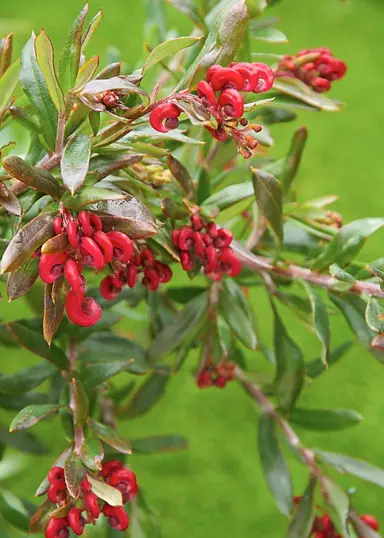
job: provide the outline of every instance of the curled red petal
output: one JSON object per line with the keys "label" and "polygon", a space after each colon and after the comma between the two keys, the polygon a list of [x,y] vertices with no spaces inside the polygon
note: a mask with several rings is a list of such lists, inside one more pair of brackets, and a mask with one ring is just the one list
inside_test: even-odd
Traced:
{"label": "curled red petal", "polygon": [[216,249],[212,246],[210,246],[205,249],[205,251],[204,272],[207,274],[212,273],[217,267],[218,262],[217,257]]}
{"label": "curled red petal", "polygon": [[85,521],[85,520],[82,515],[82,511],[78,508],[74,507],[69,510],[68,517],[69,525],[73,532],[78,536],[82,535],[84,531]]}
{"label": "curled red petal", "polygon": [[107,300],[112,300],[114,299],[120,294],[122,287],[118,286],[116,286],[114,281],[112,277],[111,276],[107,276],[101,281],[100,286],[100,295]]}
{"label": "curled red petal", "polygon": [[102,250],[105,264],[111,263],[113,256],[113,244],[111,240],[105,232],[101,231],[97,231],[93,234],[92,238],[96,243]]}
{"label": "curled red petal", "polygon": [[112,473],[117,470],[123,468],[123,463],[118,460],[110,460],[108,461],[103,463],[101,472],[99,473],[105,478]]}
{"label": "curled red petal", "polygon": [[192,242],[193,232],[192,228],[186,226],[182,228],[181,228],[179,232],[178,239],[178,247],[182,250],[189,251],[192,246]]}
{"label": "curled red petal", "polygon": [[57,480],[52,482],[47,491],[47,495],[50,501],[54,503],[58,503],[66,498],[66,486],[65,481],[61,480]]}
{"label": "curled red petal", "polygon": [[271,68],[267,65],[261,62],[257,62],[252,64],[258,69],[258,77],[259,77],[257,85],[253,90],[254,93],[262,93],[268,91],[272,88],[274,80],[274,74]]}
{"label": "curled red petal", "polygon": [[242,90],[244,86],[244,80],[243,76],[239,72],[232,68],[223,68],[214,72],[211,79],[211,85],[214,91],[218,91],[224,88],[234,88],[238,90]]}
{"label": "curled red petal", "polygon": [[198,95],[202,101],[203,105],[208,107],[211,106],[215,106],[217,103],[215,93],[212,87],[208,82],[204,81],[200,81],[197,86],[197,91]]}
{"label": "curled red petal", "polygon": [[210,82],[214,74],[219,71],[223,69],[222,65],[214,64],[207,70],[206,77],[207,82]]}
{"label": "curled red petal", "polygon": [[90,221],[95,231],[102,231],[103,227],[103,224],[101,218],[97,215],[93,213],[89,213]]}
{"label": "curled red petal", "polygon": [[219,141],[224,142],[228,139],[229,135],[228,133],[225,129],[223,125],[219,124],[216,130],[208,126],[205,126],[205,129],[209,131],[213,137],[214,138]]}
{"label": "curled red petal", "polygon": [[64,252],[49,254],[42,254],[39,261],[39,270],[40,278],[46,283],[52,284],[58,278],[63,274],[64,270],[64,265],[68,259],[68,255]]}
{"label": "curled red petal", "polygon": [[240,261],[228,246],[220,251],[219,256],[219,260],[223,267],[224,272],[231,277],[236,277],[241,271],[242,266]]}
{"label": "curled red petal", "polygon": [[98,500],[98,498],[93,492],[89,492],[84,495],[84,506],[87,513],[94,519],[98,519],[98,518],[100,514],[100,508]]}
{"label": "curled red petal", "polygon": [[233,239],[233,235],[231,231],[227,229],[223,228],[222,228],[217,231],[217,235],[213,242],[213,243],[215,247],[221,249],[227,247],[231,244]]}
{"label": "curled red petal", "polygon": [[128,236],[121,232],[117,231],[112,231],[107,233],[108,238],[109,238],[113,245],[113,257],[122,262],[128,263],[132,260],[134,253],[134,248],[132,240]]}
{"label": "curled red petal", "polygon": [[146,267],[144,270],[144,277],[142,281],[143,286],[152,291],[156,291],[158,289],[160,281],[159,276],[155,268],[151,267]]}
{"label": "curled red petal", "polygon": [[64,267],[64,276],[73,291],[78,294],[83,294],[85,289],[84,282],[84,278],[79,272],[78,268],[78,264],[72,259],[68,259]]}
{"label": "curled red petal", "polygon": [[[164,103],[159,105],[152,110],[149,117],[149,120],[152,127],[159,132],[166,133],[171,130],[177,128],[178,124],[177,118],[181,115],[181,109],[176,105],[172,103]],[[175,121],[168,121],[173,120]]]}
{"label": "curled red petal", "polygon": [[253,64],[244,62],[240,62],[231,65],[231,67],[237,71],[243,76],[244,82],[244,86],[242,91],[249,92],[253,91],[257,84],[259,79],[257,66],[256,68]]}
{"label": "curled red petal", "polygon": [[63,219],[60,217],[55,217],[53,221],[53,225],[56,236],[64,231],[63,224]]}
{"label": "curled red petal", "polygon": [[120,531],[123,531],[127,529],[129,525],[129,517],[124,508],[122,507],[113,507],[106,504],[103,509],[103,513],[108,519],[108,524],[112,527]]}
{"label": "curled red petal", "polygon": [[189,251],[182,251],[180,254],[180,261],[182,266],[185,271],[189,271],[193,269],[194,265],[193,259]]}
{"label": "curled red petal", "polygon": [[154,266],[154,268],[158,274],[160,283],[165,283],[169,282],[172,278],[172,271],[171,269],[168,265],[158,261],[155,261]]}
{"label": "curled red petal", "polygon": [[76,221],[72,220],[70,220],[66,225],[66,230],[68,237],[69,242],[71,246],[75,249],[79,247],[80,241],[80,237],[78,225]]}
{"label": "curled red petal", "polygon": [[241,118],[244,112],[244,102],[242,97],[238,91],[234,89],[230,88],[225,90],[221,92],[219,99],[219,104],[222,108],[223,113],[227,116],[235,118]]}
{"label": "curled red petal", "polygon": [[45,538],[69,538],[69,531],[67,527],[69,526],[69,521],[67,517],[62,518],[51,518],[48,523],[45,532]]}
{"label": "curled red petal", "polygon": [[85,264],[90,266],[94,268],[98,271],[104,267],[105,263],[104,257],[102,252],[100,248],[92,238],[88,237],[83,237],[81,243],[82,251],[85,251],[85,261],[84,259]]}
{"label": "curled red petal", "polygon": [[83,297],[70,290],[66,298],[66,311],[70,320],[77,325],[87,327],[95,325],[100,319],[102,315],[102,309],[94,299],[90,297]]}
{"label": "curled red petal", "polygon": [[141,255],[141,264],[144,266],[152,266],[154,263],[154,256],[151,250],[147,248],[142,251],[141,252],[140,257]]}
{"label": "curled red petal", "polygon": [[51,484],[53,481],[60,480],[64,480],[64,469],[56,466],[51,468],[48,474],[48,480]]}
{"label": "curled red petal", "polygon": [[91,224],[90,217],[89,213],[86,211],[80,211],[78,215],[78,221],[82,228],[84,235],[88,236],[92,236],[93,232],[93,229]]}

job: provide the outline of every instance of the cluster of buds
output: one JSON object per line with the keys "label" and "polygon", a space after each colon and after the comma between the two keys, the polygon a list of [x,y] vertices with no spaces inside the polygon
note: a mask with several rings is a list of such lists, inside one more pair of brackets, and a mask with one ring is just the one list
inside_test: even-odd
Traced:
{"label": "cluster of buds", "polygon": [[226,384],[234,379],[235,367],[236,367],[235,363],[229,361],[223,360],[220,364],[216,365],[211,363],[204,366],[204,367],[198,374],[196,380],[197,385],[200,389],[207,388],[214,386],[221,388],[225,388]]}
{"label": "cluster of buds", "polygon": [[[198,82],[197,91],[200,103],[210,114],[214,119],[216,124],[215,128],[206,125],[205,127],[216,140],[224,142],[231,135],[235,141],[240,153],[246,158],[250,158],[257,145],[257,141],[251,133],[261,131],[261,125],[249,125],[247,120],[243,117],[244,109],[244,99],[240,92],[247,92],[262,93],[271,89],[274,79],[274,74],[270,67],[263,63],[254,63],[238,62],[226,67],[214,65],[209,68],[206,75],[206,79]],[[183,110],[175,102],[165,102],[155,107],[150,114],[150,123],[155,130],[165,133],[178,127],[179,123],[178,119]]]}
{"label": "cluster of buds", "polygon": [[100,305],[91,297],[85,296],[86,282],[83,272],[83,266],[88,267],[98,272],[108,266],[112,267],[113,275],[105,277],[100,283],[100,291],[103,297],[109,300],[115,299],[126,283],[131,288],[136,285],[139,275],[142,274],[142,285],[153,291],[157,289],[160,283],[167,282],[172,278],[172,272],[169,266],[155,260],[151,251],[146,248],[140,252],[129,236],[119,231],[104,232],[102,220],[95,214],[85,211],[80,211],[76,219],[67,209],[62,208],[61,215],[56,217],[53,223],[56,236],[50,240],[52,249],[45,244],[42,248],[42,252],[36,252],[34,256],[39,256],[39,272],[41,280],[48,284],[52,284],[63,275],[69,286],[69,290],[66,296],[66,311],[70,320],[77,325],[86,327],[94,325],[100,320],[102,313]]}
{"label": "cluster of buds", "polygon": [[305,49],[297,53],[296,56],[285,56],[279,63],[276,69],[276,77],[288,76],[299,79],[316,91],[320,93],[326,92],[331,89],[331,82],[341,79],[345,75],[347,68],[346,64],[342,61],[334,57],[330,49],[323,47],[324,48]]}
{"label": "cluster of buds", "polygon": [[[51,517],[45,531],[45,538],[68,538],[71,529],[75,535],[80,536],[84,533],[84,529],[87,524],[94,524],[102,512],[108,520],[108,524],[113,528],[120,531],[125,531],[129,525],[129,517],[123,506],[111,506],[98,498],[93,491],[89,480],[85,477],[81,484],[79,498],[75,501],[71,500],[65,481],[64,469],[60,467],[52,467],[48,475],[49,487],[47,491],[48,499],[57,506],[58,510],[68,513],[62,517]],[[121,492],[124,505],[136,496],[138,489],[135,474],[128,469],[124,468],[121,462],[112,460],[104,463],[99,478]]]}
{"label": "cluster of buds", "polygon": [[233,251],[230,246],[233,240],[233,236],[230,230],[223,228],[219,229],[213,221],[205,223],[199,214],[193,214],[190,219],[191,225],[174,229],[172,233],[172,238],[173,244],[178,248],[181,263],[184,270],[188,272],[194,270],[199,266],[203,267],[205,275],[212,280],[217,281],[221,280],[224,274],[234,278],[241,272],[241,263]]}

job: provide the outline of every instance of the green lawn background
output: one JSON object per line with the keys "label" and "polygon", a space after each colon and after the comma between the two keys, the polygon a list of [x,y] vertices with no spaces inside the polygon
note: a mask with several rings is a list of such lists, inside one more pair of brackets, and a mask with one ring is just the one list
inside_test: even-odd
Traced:
{"label": "green lawn background", "polygon": [[[143,419],[121,424],[122,432],[129,436],[178,432],[190,438],[190,449],[183,453],[149,457],[132,457],[132,465],[149,502],[158,509],[165,538],[221,538],[282,537],[286,522],[278,513],[261,474],[256,443],[257,413],[252,403],[237,386],[230,386],[224,391],[197,391],[190,373],[183,373],[170,384],[169,393],[157,407]],[[301,113],[296,125],[307,124],[310,136],[297,184],[301,199],[332,193],[342,196],[336,207],[347,221],[368,216],[382,216],[384,191],[382,176],[384,157],[382,132],[384,111],[382,100],[383,66],[383,27],[384,5],[378,0],[284,0],[270,10],[270,14],[281,16],[280,28],[289,35],[290,44],[270,46],[273,51],[292,53],[304,47],[328,46],[349,64],[348,77],[335,85],[332,95],[347,103],[345,111],[335,114]],[[350,407],[362,413],[365,419],[361,425],[344,433],[326,434],[311,434],[300,432],[305,440],[313,445],[362,457],[383,467],[384,432],[381,424],[384,408],[383,389],[384,369],[357,344],[341,362],[304,392],[300,404],[313,407]],[[68,28],[81,6],[81,1],[13,0],[0,3],[0,31],[4,33],[13,29],[12,19],[16,19],[17,45],[21,45],[33,27],[38,32],[43,26],[58,45],[66,38]],[[121,50],[124,58],[133,64],[141,51],[141,40],[145,15],[144,2],[139,0],[103,0],[91,4],[92,11],[103,6],[105,17],[89,52],[99,52],[112,44]],[[37,458],[27,457],[23,474],[5,484],[27,498],[31,498],[52,460],[51,456]],[[344,485],[357,486],[354,502],[361,512],[373,512],[384,522],[383,506],[384,492],[375,486],[350,478],[343,478]],[[1,349],[2,369],[9,372],[34,363],[36,359],[27,352]],[[302,327],[288,312],[281,310],[309,359],[318,353],[317,343],[311,336],[303,334]],[[60,423],[52,422],[37,427],[36,432],[57,454],[66,442],[58,434]],[[270,339],[270,313],[264,297],[253,293],[252,300],[261,334]],[[272,128],[278,142],[273,152],[281,156],[286,149],[294,124]],[[3,301],[0,305],[0,317],[11,319],[30,314],[23,303],[8,305]],[[377,234],[365,249],[364,260],[380,257],[383,235]],[[341,320],[335,320],[334,346],[351,336]],[[181,33],[188,31],[189,23],[170,8],[168,12],[169,22],[177,24]],[[266,367],[260,355],[248,354],[248,362],[256,369]],[[294,468],[298,494],[304,484],[305,475],[295,464]],[[140,331],[140,322],[127,321],[123,328],[131,333]],[[9,423],[12,414],[2,412],[3,423]],[[8,535],[13,538],[21,535],[7,528]],[[88,535],[104,537],[105,533],[91,531]]]}

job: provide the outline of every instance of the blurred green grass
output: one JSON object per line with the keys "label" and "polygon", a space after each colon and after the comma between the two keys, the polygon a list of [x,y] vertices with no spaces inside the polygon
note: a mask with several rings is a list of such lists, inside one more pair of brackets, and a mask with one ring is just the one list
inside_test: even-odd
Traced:
{"label": "blurred green grass", "polygon": [[[129,436],[178,432],[190,438],[190,449],[185,453],[148,457],[132,457],[132,464],[150,503],[158,510],[165,538],[209,536],[213,538],[264,536],[281,538],[286,522],[278,513],[262,478],[256,446],[257,411],[237,386],[230,386],[224,391],[197,391],[190,373],[183,373],[170,384],[169,393],[153,411],[142,419],[124,423],[121,430]],[[289,44],[269,47],[279,52],[292,53],[304,47],[328,46],[349,64],[348,76],[335,85],[332,95],[348,104],[341,114],[301,113],[296,125],[307,124],[310,136],[297,183],[300,198],[314,197],[329,193],[342,196],[334,208],[342,213],[346,221],[367,216],[382,216],[384,188],[381,178],[384,162],[381,131],[384,113],[381,97],[384,4],[371,0],[284,0],[270,10],[270,15],[281,16],[280,28],[291,38]],[[365,419],[361,425],[344,433],[322,434],[300,432],[308,444],[361,457],[382,466],[384,435],[380,422],[384,409],[382,386],[384,379],[383,367],[357,345],[341,362],[304,392],[300,404],[315,407],[350,407],[362,413]],[[24,42],[30,30],[44,27],[57,44],[63,43],[70,25],[81,6],[80,0],[69,0],[65,2],[14,0],[0,5],[1,32],[12,31],[12,19],[17,19],[17,44]],[[91,6],[93,10],[103,6],[105,18],[95,37],[91,52],[102,51],[111,44],[120,49],[124,58],[133,65],[142,48],[141,44],[145,13],[143,1],[105,0]],[[52,460],[51,456],[36,458],[27,457],[25,473],[7,484],[26,498],[31,498]],[[384,522],[381,490],[351,478],[343,478],[344,485],[358,487],[354,501],[359,511],[375,513]],[[308,359],[319,352],[315,338],[304,333],[298,322],[282,309],[287,323],[302,346]],[[265,297],[252,292],[252,300],[260,331],[266,339],[270,339],[270,312]],[[37,361],[29,352],[2,350],[2,370],[14,371]],[[36,427],[36,432],[56,454],[66,443],[56,433],[59,424],[53,422]],[[287,124],[273,128],[277,143],[273,153],[284,155],[294,124]],[[8,319],[28,314],[27,307],[20,302],[10,305],[3,302],[0,306],[0,315]],[[363,251],[365,261],[380,256],[383,234],[378,233]],[[333,346],[351,336],[343,321],[334,319]],[[170,24],[176,24],[182,33],[188,31],[189,23],[170,8],[167,13]],[[298,494],[307,478],[300,467],[293,465]],[[261,356],[249,354],[247,358],[254,368],[265,368]],[[123,326],[131,332],[141,331],[139,323],[127,321]],[[1,418],[8,423],[12,414],[2,412]],[[10,537],[21,536],[6,528]]]}

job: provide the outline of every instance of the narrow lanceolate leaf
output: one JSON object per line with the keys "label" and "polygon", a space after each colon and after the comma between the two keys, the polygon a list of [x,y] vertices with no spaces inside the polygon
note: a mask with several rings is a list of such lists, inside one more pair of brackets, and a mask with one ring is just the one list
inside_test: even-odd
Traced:
{"label": "narrow lanceolate leaf", "polygon": [[87,474],[87,478],[92,486],[92,491],[101,499],[111,506],[123,506],[122,494],[119,490],[110,486],[104,482],[99,481],[95,479],[91,476]]}
{"label": "narrow lanceolate leaf", "polygon": [[56,345],[49,347],[40,331],[35,331],[26,326],[21,320],[17,322],[11,322],[7,324],[8,328],[21,345],[33,353],[52,362],[57,367],[62,370],[69,370],[69,362],[64,352]]}
{"label": "narrow lanceolate leaf", "polygon": [[294,513],[293,519],[291,521],[285,538],[306,538],[310,535],[315,515],[315,498],[316,478],[311,477],[308,485]]}
{"label": "narrow lanceolate leaf", "polygon": [[254,188],[252,182],[246,182],[242,183],[230,185],[206,198],[201,206],[210,206],[217,207],[222,210],[223,210],[241,201],[254,196]]}
{"label": "narrow lanceolate leaf", "polygon": [[84,36],[82,42],[82,51],[84,51],[94,34],[101,22],[103,17],[103,13],[100,9],[89,24],[86,31],[85,30]]}
{"label": "narrow lanceolate leaf", "polygon": [[150,367],[142,359],[114,360],[110,357],[109,360],[88,365],[83,374],[83,381],[87,390],[91,389],[101,384],[111,378],[123,372],[129,372],[138,375],[144,375],[150,371]]}
{"label": "narrow lanceolate leaf", "polygon": [[66,207],[72,210],[77,211],[81,210],[84,207],[100,202],[125,200],[129,195],[124,192],[109,188],[86,186],[77,193],[71,196],[68,192],[63,196],[62,200]]}
{"label": "narrow lanceolate leaf", "polygon": [[288,516],[292,509],[292,485],[291,476],[283,453],[280,448],[277,436],[275,420],[270,415],[262,414],[259,421],[259,449],[261,464],[269,487],[279,509],[284,515]]}
{"label": "narrow lanceolate leaf", "polygon": [[288,414],[292,411],[303,387],[305,374],[305,366],[301,350],[295,342],[289,336],[275,306],[273,304],[274,316],[275,320],[274,327],[274,341],[276,361],[277,368],[275,380],[276,392],[280,408]]}
{"label": "narrow lanceolate leaf", "polygon": [[306,375],[312,378],[315,378],[325,371],[327,371],[329,367],[333,365],[341,358],[352,348],[353,342],[349,340],[340,345],[330,352],[327,367],[324,363],[321,358],[314,359],[314,360],[306,364]]}
{"label": "narrow lanceolate leaf", "polygon": [[31,38],[25,46],[21,55],[21,62],[20,79],[23,89],[32,105],[34,111],[39,118],[44,138],[49,147],[53,150],[55,149],[57,125],[57,111],[54,103],[49,93],[48,87],[41,70],[37,62],[35,52],[35,36],[33,33]]}
{"label": "narrow lanceolate leaf", "polygon": [[62,91],[59,84],[55,66],[53,43],[43,29],[35,40],[35,47],[36,59],[45,79],[49,93],[57,109],[61,111],[64,110],[64,99]]}
{"label": "narrow lanceolate leaf", "polygon": [[75,91],[81,88],[91,80],[95,73],[99,65],[100,60],[100,56],[94,56],[85,62],[79,69],[75,84]]}
{"label": "narrow lanceolate leaf", "polygon": [[384,333],[384,311],[379,302],[376,298],[370,297],[367,304],[366,313],[366,322],[370,329],[376,332],[380,333]]}
{"label": "narrow lanceolate leaf", "polygon": [[295,78],[285,77],[275,78],[273,87],[276,91],[288,96],[293,97],[320,110],[332,111],[336,111],[340,110],[340,104],[322,94],[317,93],[301,81]]}
{"label": "narrow lanceolate leaf", "polygon": [[9,374],[0,376],[0,392],[8,394],[21,394],[29,391],[39,386],[47,379],[57,372],[57,369],[53,366],[45,362],[29,368],[23,369],[14,374]]}
{"label": "narrow lanceolate leaf", "polygon": [[22,210],[20,203],[17,197],[8,189],[4,183],[0,181],[0,206],[4,208],[7,212],[15,216],[21,216]]}
{"label": "narrow lanceolate leaf", "polygon": [[143,69],[143,75],[150,69],[166,58],[174,55],[181,50],[190,47],[198,42],[202,38],[198,37],[178,37],[167,41],[160,44],[152,50],[145,62]]}
{"label": "narrow lanceolate leaf", "polygon": [[261,213],[266,219],[276,239],[276,240],[278,246],[280,249],[283,241],[283,208],[282,204],[283,196],[283,189],[281,183],[271,174],[262,170],[256,169],[252,169],[253,185],[257,204]]}
{"label": "narrow lanceolate leaf", "polygon": [[47,453],[46,447],[33,435],[29,432],[19,431],[12,433],[9,432],[7,427],[0,425],[0,443],[7,445],[19,451],[32,454],[42,454]]}
{"label": "narrow lanceolate leaf", "polygon": [[59,185],[54,176],[47,171],[42,170],[32,166],[18,156],[9,156],[2,159],[2,164],[5,170],[13,177],[38,191],[42,192],[56,198],[60,195],[60,190]]}
{"label": "narrow lanceolate leaf", "polygon": [[368,237],[384,226],[384,218],[366,218],[351,222],[343,227],[322,252],[314,262],[312,266],[313,270],[323,270],[329,267],[331,264],[336,263],[342,267],[347,265],[354,260],[364,245]]}
{"label": "narrow lanceolate leaf", "polygon": [[324,363],[327,364],[330,351],[330,340],[331,336],[330,325],[327,308],[317,290],[304,281],[303,284],[310,300],[312,311],[312,323],[316,334],[322,346],[322,352],[321,357]]}
{"label": "narrow lanceolate leaf", "polygon": [[54,217],[50,214],[41,214],[18,231],[6,248],[1,261],[1,273],[5,273],[14,271],[30,258],[35,250],[41,246],[44,242],[54,235],[54,231],[52,222]]}
{"label": "narrow lanceolate leaf", "polygon": [[11,301],[19,298],[25,295],[32,287],[38,276],[38,259],[32,258],[27,261],[13,273],[9,273],[7,281],[7,292],[8,300]]}
{"label": "narrow lanceolate leaf", "polygon": [[13,46],[13,33],[10,33],[0,41],[0,77],[3,77],[6,72],[10,66],[12,58]]}
{"label": "narrow lanceolate leaf", "polygon": [[191,198],[194,193],[193,182],[191,177],[188,171],[183,164],[171,155],[168,155],[167,162],[169,169],[171,173],[180,185],[188,197]]}
{"label": "narrow lanceolate leaf", "polygon": [[60,406],[55,404],[56,405],[50,405],[31,405],[21,410],[18,414],[12,421],[10,425],[9,431],[11,432],[23,430],[31,427],[37,423],[41,420],[46,418],[54,414],[59,410]]}
{"label": "narrow lanceolate leaf", "polygon": [[85,423],[88,416],[89,408],[89,400],[83,386],[79,380],[73,378],[71,381],[71,389],[73,396],[75,407],[74,418],[74,422],[75,426],[79,427],[83,427]]}
{"label": "narrow lanceolate leaf", "polygon": [[147,454],[168,452],[172,452],[187,449],[188,447],[188,440],[184,437],[177,435],[160,435],[158,436],[150,437],[132,440],[131,442],[133,454]]}
{"label": "narrow lanceolate leaf", "polygon": [[44,297],[43,331],[43,335],[46,342],[50,346],[62,320],[65,309],[65,300],[68,289],[67,281],[62,277],[57,279],[54,284],[45,284]]}
{"label": "narrow lanceolate leaf", "polygon": [[79,494],[80,490],[80,485],[83,479],[86,470],[83,464],[79,458],[73,451],[65,461],[64,468],[66,485],[69,493],[73,498],[77,498]]}
{"label": "narrow lanceolate leaf", "polygon": [[306,127],[301,127],[295,131],[288,154],[285,159],[282,174],[279,176],[285,192],[286,194],[288,192],[297,174],[300,164],[303,152],[308,135],[308,131]]}
{"label": "narrow lanceolate leaf", "polygon": [[338,531],[342,533],[342,536],[348,536],[347,523],[350,507],[349,497],[338,484],[326,476],[323,480],[323,485],[328,497],[328,504],[333,510],[333,515],[332,520]]}
{"label": "narrow lanceolate leaf", "polygon": [[351,426],[359,424],[364,418],[358,413],[352,410],[344,409],[307,409],[297,408],[292,411],[291,417],[291,421],[308,430],[323,431],[342,430]]}
{"label": "narrow lanceolate leaf", "polygon": [[0,514],[5,521],[10,524],[15,528],[22,532],[25,536],[29,529],[29,515],[23,504],[19,498],[12,496],[10,497],[6,492],[0,491]]}
{"label": "narrow lanceolate leaf", "polygon": [[5,74],[0,78],[0,117],[1,119],[3,109],[7,107],[10,104],[19,81],[20,61],[18,60],[11,65],[7,70]]}
{"label": "narrow lanceolate leaf", "polygon": [[281,31],[275,28],[268,27],[264,27],[254,28],[250,27],[250,37],[256,40],[268,43],[273,43],[277,44],[286,43],[288,40],[286,35]]}
{"label": "narrow lanceolate leaf", "polygon": [[62,252],[68,247],[69,243],[67,234],[63,232],[63,233],[54,236],[44,243],[41,248],[41,252],[45,254],[51,254],[55,253]]}
{"label": "narrow lanceolate leaf", "polygon": [[79,189],[84,182],[88,171],[91,152],[91,141],[88,136],[80,134],[72,137],[65,147],[61,161],[61,172],[64,184],[71,191],[72,195]]}
{"label": "narrow lanceolate leaf", "polygon": [[98,437],[106,444],[118,451],[125,454],[131,454],[132,452],[131,444],[129,440],[121,437],[118,434],[115,430],[101,423],[91,419],[87,420],[89,425]]}
{"label": "narrow lanceolate leaf", "polygon": [[180,312],[175,315],[173,320],[168,323],[156,336],[151,346],[148,351],[148,356],[150,361],[158,360],[174,350],[180,345],[192,341],[196,336],[205,323],[207,316],[207,293],[202,293],[187,303],[187,305]]}
{"label": "narrow lanceolate leaf", "polygon": [[374,466],[362,460],[348,456],[343,454],[327,452],[319,450],[316,450],[317,457],[324,463],[332,465],[338,472],[350,474],[364,480],[375,484],[383,488],[384,488],[384,470]]}
{"label": "narrow lanceolate leaf", "polygon": [[141,416],[150,410],[164,396],[170,377],[154,374],[152,374],[138,390],[134,394],[129,403],[124,407],[120,408],[119,413],[120,417],[129,419]]}
{"label": "narrow lanceolate leaf", "polygon": [[254,330],[251,312],[245,310],[244,298],[241,291],[236,284],[231,282],[230,284],[226,283],[219,296],[219,311],[233,332],[244,345],[250,349],[255,349],[257,345],[257,337]]}
{"label": "narrow lanceolate leaf", "polygon": [[101,469],[104,456],[104,451],[102,443],[100,440],[93,436],[88,436],[84,443],[83,443],[81,447],[80,458],[85,466],[94,471],[98,471]]}
{"label": "narrow lanceolate leaf", "polygon": [[68,36],[60,58],[59,71],[59,77],[62,88],[65,94],[74,86],[78,71],[80,62],[83,28],[85,19],[88,12],[88,4],[86,4],[84,8],[80,13],[74,23]]}

